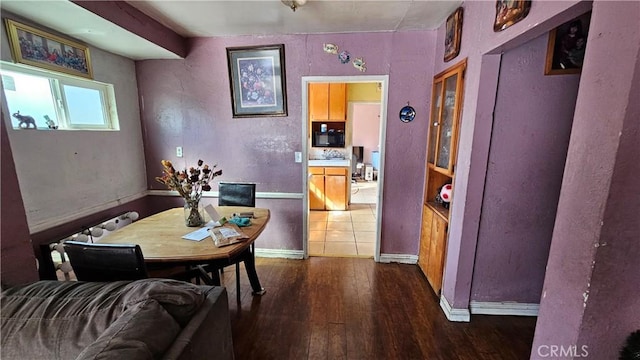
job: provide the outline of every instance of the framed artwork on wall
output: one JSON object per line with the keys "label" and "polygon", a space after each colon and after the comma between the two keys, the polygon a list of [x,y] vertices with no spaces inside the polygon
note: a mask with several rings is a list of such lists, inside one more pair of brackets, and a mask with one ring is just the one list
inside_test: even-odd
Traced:
{"label": "framed artwork on wall", "polygon": [[20,63],[50,70],[60,72],[92,79],[93,76],[88,47],[79,43],[51,34],[45,32],[30,26],[22,24],[13,20],[5,19],[6,27],[14,61]]}
{"label": "framed artwork on wall", "polygon": [[588,12],[550,31],[547,52],[545,67],[545,75],[572,74],[580,73],[585,55],[586,44],[590,21],[591,12]]}
{"label": "framed artwork on wall", "polygon": [[227,48],[227,55],[233,115],[233,118],[275,116],[287,116],[286,88],[284,50],[284,44],[262,46]]}
{"label": "framed artwork on wall", "polygon": [[496,16],[494,24],[494,32],[499,32],[522,20],[528,15],[531,5],[531,0],[496,0]]}
{"label": "framed artwork on wall", "polygon": [[447,62],[453,59],[458,55],[460,51],[461,37],[463,18],[463,8],[459,7],[456,11],[449,16],[446,21],[445,46],[444,57],[444,61]]}

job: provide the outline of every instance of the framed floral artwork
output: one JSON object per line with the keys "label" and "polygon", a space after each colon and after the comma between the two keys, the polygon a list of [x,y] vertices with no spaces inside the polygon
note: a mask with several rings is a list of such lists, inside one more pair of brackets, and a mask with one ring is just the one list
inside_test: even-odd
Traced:
{"label": "framed floral artwork", "polygon": [[287,111],[284,48],[283,44],[262,46],[227,48],[227,55],[233,115],[233,118],[275,116],[287,116]]}
{"label": "framed floral artwork", "polygon": [[79,43],[51,34],[45,32],[30,26],[22,24],[13,20],[6,19],[6,27],[14,61],[20,63],[37,67],[92,79],[93,76],[88,47]]}
{"label": "framed floral artwork", "polygon": [[531,5],[531,0],[496,0],[496,16],[494,24],[494,32],[499,32],[522,20],[528,15]]}
{"label": "framed floral artwork", "polygon": [[449,16],[446,21],[445,49],[444,56],[444,61],[447,62],[455,58],[459,54],[460,50],[461,37],[463,16],[463,8],[459,7],[456,11]]}
{"label": "framed floral artwork", "polygon": [[581,72],[583,62],[587,43],[587,38],[590,22],[590,11],[550,31],[547,49],[547,53],[545,67],[545,75],[577,74]]}

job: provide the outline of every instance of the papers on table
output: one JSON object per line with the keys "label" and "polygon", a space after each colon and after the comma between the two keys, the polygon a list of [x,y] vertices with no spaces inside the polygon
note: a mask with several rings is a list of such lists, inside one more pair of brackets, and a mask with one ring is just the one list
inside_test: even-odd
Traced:
{"label": "papers on table", "polygon": [[182,236],[183,239],[195,241],[200,241],[210,236],[209,228],[208,227],[204,227]]}

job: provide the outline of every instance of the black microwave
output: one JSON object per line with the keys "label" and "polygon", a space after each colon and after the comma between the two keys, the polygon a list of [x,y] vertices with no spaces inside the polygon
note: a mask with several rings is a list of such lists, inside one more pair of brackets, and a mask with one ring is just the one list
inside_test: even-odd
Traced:
{"label": "black microwave", "polygon": [[345,148],[345,135],[344,131],[340,130],[330,130],[325,132],[317,131],[313,132],[312,143],[312,147],[324,147]]}

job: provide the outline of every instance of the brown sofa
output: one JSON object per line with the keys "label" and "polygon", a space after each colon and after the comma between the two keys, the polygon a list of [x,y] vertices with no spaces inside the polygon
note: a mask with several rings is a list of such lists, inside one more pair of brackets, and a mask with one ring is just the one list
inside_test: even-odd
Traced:
{"label": "brown sofa", "polygon": [[205,359],[234,359],[227,294],[225,287],[199,286],[174,280],[158,279],[104,283],[43,281],[2,290],[1,298],[1,359]]}

